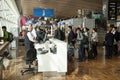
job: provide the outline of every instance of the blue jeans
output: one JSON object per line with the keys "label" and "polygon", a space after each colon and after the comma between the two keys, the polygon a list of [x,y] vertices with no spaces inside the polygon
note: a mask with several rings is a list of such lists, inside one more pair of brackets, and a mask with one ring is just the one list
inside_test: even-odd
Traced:
{"label": "blue jeans", "polygon": [[84,59],[84,55],[83,51],[84,47],[83,49],[83,44],[79,44],[78,51],[79,56],[79,60],[83,60]]}

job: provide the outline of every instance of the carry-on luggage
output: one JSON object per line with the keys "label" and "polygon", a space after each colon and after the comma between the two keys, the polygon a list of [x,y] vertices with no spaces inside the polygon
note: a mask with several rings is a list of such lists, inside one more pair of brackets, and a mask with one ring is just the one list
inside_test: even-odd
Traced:
{"label": "carry-on luggage", "polygon": [[68,55],[68,61],[71,62],[73,61],[74,53],[74,46],[69,46],[67,53]]}

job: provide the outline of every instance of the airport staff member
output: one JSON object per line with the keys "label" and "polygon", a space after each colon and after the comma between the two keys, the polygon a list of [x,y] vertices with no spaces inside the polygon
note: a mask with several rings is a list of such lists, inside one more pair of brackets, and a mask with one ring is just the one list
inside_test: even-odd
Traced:
{"label": "airport staff member", "polygon": [[37,40],[36,40],[34,35],[32,33],[33,28],[31,24],[30,26],[29,24],[28,29],[25,34],[24,37],[24,42],[26,51],[26,53],[29,49],[34,48],[34,42],[37,42]]}

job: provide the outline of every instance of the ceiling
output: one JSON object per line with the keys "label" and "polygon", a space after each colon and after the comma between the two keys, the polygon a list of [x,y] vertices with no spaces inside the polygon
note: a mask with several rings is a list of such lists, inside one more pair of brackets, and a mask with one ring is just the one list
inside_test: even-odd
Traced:
{"label": "ceiling", "polygon": [[95,10],[99,11],[100,10],[101,12],[102,8],[102,0],[16,0],[17,5],[20,13],[22,15],[27,15],[25,16],[32,15],[33,15],[33,9],[36,8],[53,8],[55,13],[55,17],[68,17],[77,16],[77,13],[78,9],[82,9]]}

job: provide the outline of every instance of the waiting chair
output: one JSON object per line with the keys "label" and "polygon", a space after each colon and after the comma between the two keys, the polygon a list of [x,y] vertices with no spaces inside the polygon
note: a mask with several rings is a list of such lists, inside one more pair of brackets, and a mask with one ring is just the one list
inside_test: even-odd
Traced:
{"label": "waiting chair", "polygon": [[29,67],[27,68],[22,69],[21,72],[22,75],[27,72],[32,72],[34,75],[36,73],[34,68],[31,67],[32,64],[35,59],[36,61],[36,53],[37,55],[36,49],[32,48],[33,49],[30,49],[27,51],[25,59],[27,65],[28,63]]}

